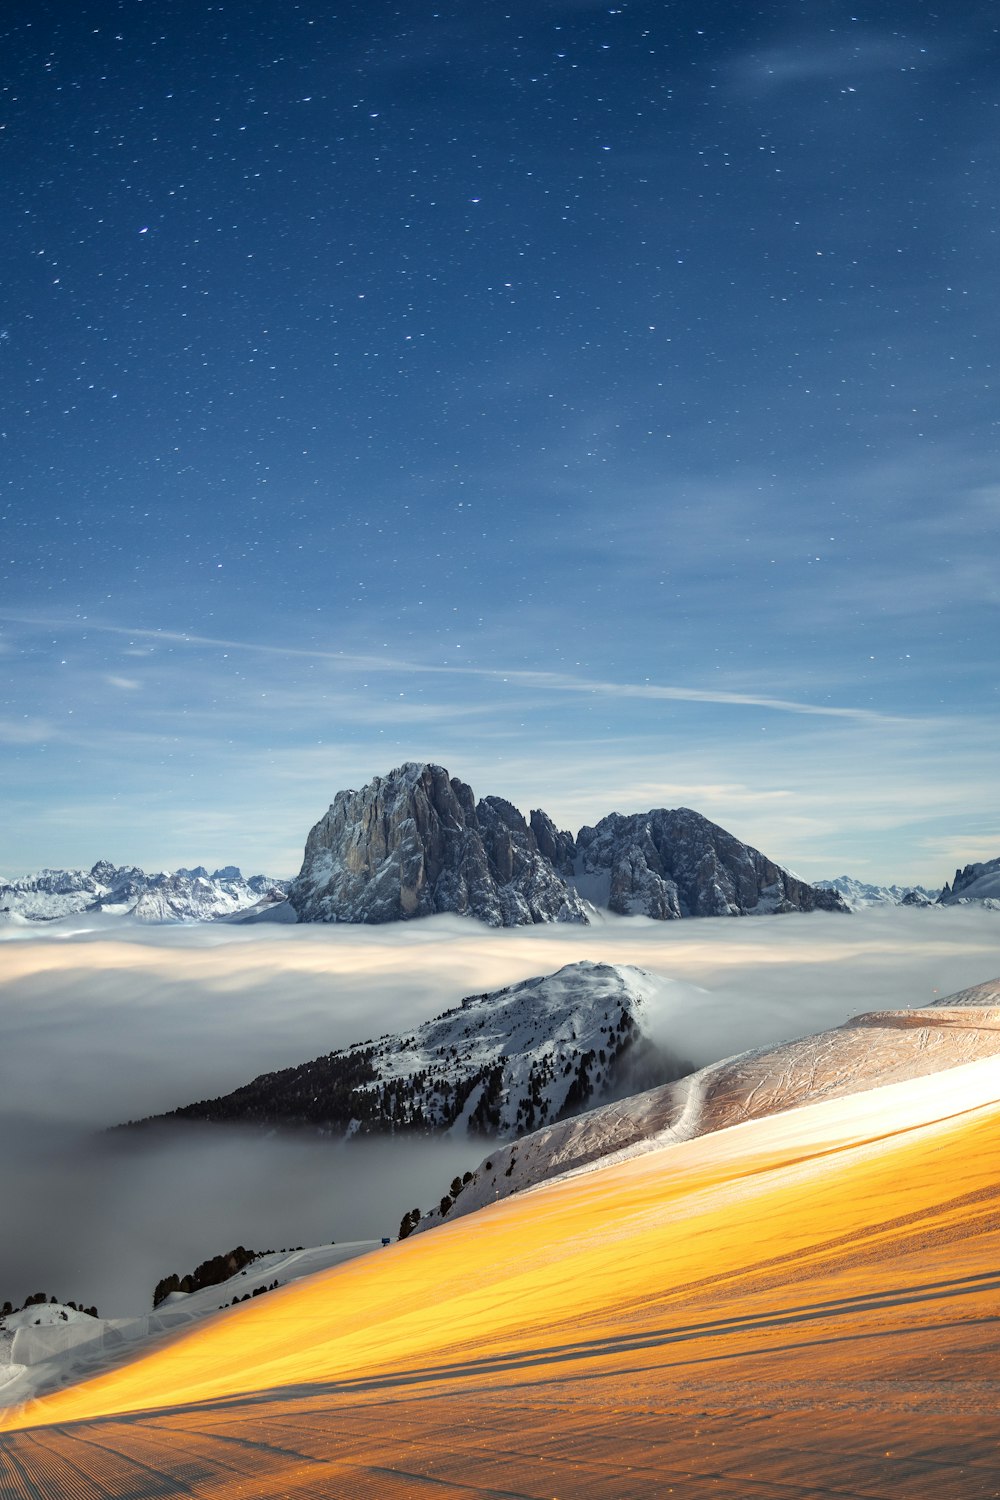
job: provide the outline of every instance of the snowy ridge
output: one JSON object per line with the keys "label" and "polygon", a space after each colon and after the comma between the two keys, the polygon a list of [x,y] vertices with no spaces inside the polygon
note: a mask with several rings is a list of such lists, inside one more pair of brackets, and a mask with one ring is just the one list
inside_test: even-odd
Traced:
{"label": "snowy ridge", "polygon": [[269,907],[283,901],[288,883],[261,874],[245,878],[236,866],[227,866],[209,875],[204,866],[151,874],[132,866],[118,867],[101,860],[89,870],[43,870],[15,882],[0,883],[0,920],[49,921],[90,912],[132,916],[141,921],[162,922],[214,920]]}
{"label": "snowy ridge", "polygon": [[932,1002],[926,1009],[944,1008],[955,1009],[966,1007],[1000,1008],[1000,978],[965,989]]}
{"label": "snowy ridge", "polygon": [[[456,1217],[565,1173],[591,1169],[754,1119],[902,1081],[921,1078],[971,1062],[1000,1055],[1000,980],[975,987],[917,1010],[874,1012],[857,1016],[843,1026],[773,1047],[760,1048],[713,1064],[685,1078],[557,1123],[496,1149],[483,1161],[445,1212]],[[444,1216],[437,1207],[420,1217],[419,1229],[430,1228]]]}
{"label": "snowy ridge", "polygon": [[648,1003],[668,990],[671,983],[635,967],[582,961],[495,992],[467,997],[460,1005],[403,1035],[384,1035],[293,1068],[261,1076],[228,1095],[181,1108],[162,1118],[308,1127],[335,1134],[452,1133],[504,1138],[521,1135],[587,1106],[602,1095],[679,1075],[685,1067],[653,1046],[643,1030]]}

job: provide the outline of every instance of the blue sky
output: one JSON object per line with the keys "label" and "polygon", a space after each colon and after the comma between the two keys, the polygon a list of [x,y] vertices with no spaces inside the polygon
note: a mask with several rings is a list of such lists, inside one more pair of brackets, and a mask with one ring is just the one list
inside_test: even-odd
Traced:
{"label": "blue sky", "polygon": [[1000,854],[997,784],[997,315],[1000,64],[992,6],[968,5],[955,20],[922,4],[547,3],[224,7],[183,0],[103,2],[5,11],[7,199],[0,315],[0,634],[3,873],[109,858],[153,867],[206,862],[292,873],[308,830],[338,790],[409,759],[440,761],[476,788],[546,809],[572,829],[613,809],[692,805],[803,874],[940,882],[958,862]]}

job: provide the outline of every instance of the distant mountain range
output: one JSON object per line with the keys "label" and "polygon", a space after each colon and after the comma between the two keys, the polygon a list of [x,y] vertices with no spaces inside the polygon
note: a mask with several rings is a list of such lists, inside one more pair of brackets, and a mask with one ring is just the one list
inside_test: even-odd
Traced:
{"label": "distant mountain range", "polygon": [[848,911],[840,893],[811,886],[696,812],[685,808],[628,815],[613,813],[573,835],[557,829],[546,813],[534,809],[528,822],[511,803],[492,795],[476,800],[471,788],[440,766],[410,762],[358,790],[342,791],[308,836],[302,868],[287,896],[300,921],[384,923],[441,912],[469,915],[497,928],[552,921],[586,923],[594,907],[664,920],[696,916],[735,916],[818,910]]}
{"label": "distant mountain range", "polygon": [[312,1129],[346,1139],[354,1135],[439,1134],[511,1138],[580,1111],[595,1102],[681,1076],[692,1067],[653,1045],[643,1025],[649,1002],[670,988],[670,982],[631,966],[579,962],[498,991],[467,997],[456,1007],[406,1033],[362,1042],[295,1067],[259,1076],[226,1096],[185,1106],[155,1119]]}
{"label": "distant mountain range", "polygon": [[247,878],[233,865],[209,873],[203,866],[149,875],[136,866],[119,867],[101,860],[89,870],[44,870],[15,882],[0,883],[0,919],[13,917],[32,922],[49,921],[85,913],[124,915],[151,922],[209,920],[262,912],[283,901],[289,882],[258,874]]}
{"label": "distant mountain range", "polygon": [[153,922],[212,920],[383,924],[437,913],[465,914],[496,928],[552,922],[587,924],[600,910],[661,920],[819,911],[844,912],[875,906],[974,903],[1000,907],[1000,859],[966,866],[939,892],[919,886],[873,885],[846,875],[809,884],[697,812],[683,807],[624,815],[614,812],[573,834],[559,829],[543,810],[532,810],[527,820],[514,805],[496,795],[477,799],[469,786],[438,765],[408,762],[358,790],[342,790],[308,835],[301,871],[292,882],[258,874],[246,879],[234,865],[209,873],[203,866],[150,875],[135,866],[116,867],[103,860],[88,870],[48,870],[0,886],[0,920],[46,921],[87,912],[115,913]]}
{"label": "distant mountain range", "polygon": [[941,892],[920,886],[880,885],[868,883],[846,875],[842,875],[833,879],[815,881],[817,888],[838,892],[852,910],[860,910],[875,906],[927,906],[937,901]]}
{"label": "distant mountain range", "polygon": [[990,861],[970,864],[956,871],[953,879],[938,890],[920,886],[902,887],[897,885],[885,886],[870,884],[846,875],[815,882],[818,888],[838,892],[852,911],[875,906],[895,906],[899,905],[925,907],[932,905],[950,906],[972,904],[1000,910],[1000,857]]}

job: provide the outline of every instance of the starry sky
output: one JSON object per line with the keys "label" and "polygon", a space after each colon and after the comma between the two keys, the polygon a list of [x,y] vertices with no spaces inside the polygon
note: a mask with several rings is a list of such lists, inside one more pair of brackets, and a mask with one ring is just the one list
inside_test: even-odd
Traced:
{"label": "starry sky", "polygon": [[439,761],[483,792],[548,809],[564,827],[656,805],[691,805],[802,874],[940,883],[958,863],[1000,854],[997,748],[998,318],[1000,227],[1000,24],[993,4],[591,0],[349,0],[311,5],[290,0],[9,0],[0,23],[4,197],[0,291],[0,780],[5,789],[0,874],[107,859],[155,868],[202,862],[294,874],[306,832],[337,792],[409,759]]}

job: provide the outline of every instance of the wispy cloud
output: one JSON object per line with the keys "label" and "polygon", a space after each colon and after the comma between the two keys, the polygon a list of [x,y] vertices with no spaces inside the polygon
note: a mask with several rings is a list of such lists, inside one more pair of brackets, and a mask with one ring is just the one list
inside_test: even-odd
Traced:
{"label": "wispy cloud", "polygon": [[743,53],[730,63],[730,74],[737,82],[765,88],[815,81],[857,81],[873,75],[939,66],[942,62],[940,45],[932,54],[919,37],[878,33],[858,25],[848,34],[822,36],[812,30],[770,47]]}
{"label": "wispy cloud", "polygon": [[72,630],[84,634],[99,633],[176,646],[237,651],[266,657],[321,661],[346,670],[471,678],[494,684],[513,684],[543,692],[569,693],[607,698],[700,703],[771,710],[789,714],[888,722],[897,717],[853,706],[810,703],[763,694],[729,692],[718,689],[643,682],[616,681],[578,676],[568,673],[429,662],[409,658],[361,654],[239,640],[184,632],[130,628],[92,621],[3,615],[8,621],[51,629]]}
{"label": "wispy cloud", "polygon": [[967,864],[993,860],[1000,857],[1000,823],[993,823],[991,831],[984,832],[980,827],[961,828],[948,835],[928,838],[923,841],[928,850],[933,852],[943,865],[951,862],[957,867],[963,867]]}
{"label": "wispy cloud", "polygon": [[52,723],[39,719],[26,717],[20,720],[0,719],[0,743],[15,745],[30,745],[43,743],[51,739],[56,731]]}

